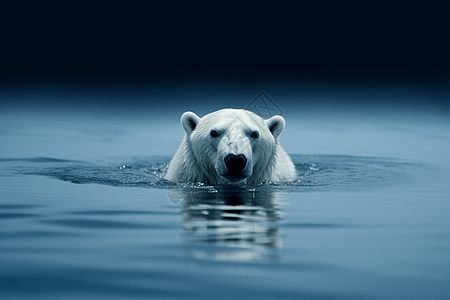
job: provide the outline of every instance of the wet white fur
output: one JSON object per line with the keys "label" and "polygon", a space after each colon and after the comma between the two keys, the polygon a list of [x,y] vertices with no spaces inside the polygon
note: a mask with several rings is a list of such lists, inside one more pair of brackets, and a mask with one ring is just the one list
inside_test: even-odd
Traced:
{"label": "wet white fur", "polygon": [[[247,159],[247,172],[249,176],[240,183],[253,184],[258,184],[266,181],[277,182],[293,180],[295,176],[295,168],[291,160],[279,143],[279,136],[285,125],[284,117],[276,116],[266,120],[249,111],[240,109],[223,109],[206,115],[202,118],[191,112],[185,112],[181,118],[181,123],[185,131],[185,136],[179,148],[171,161],[165,178],[174,182],[201,182],[209,184],[223,184],[228,182],[220,175],[226,170],[224,159],[227,154],[244,154]],[[211,130],[215,130],[220,133],[219,137],[213,138],[210,134]],[[259,131],[259,137],[255,139],[250,136],[253,131]]]}

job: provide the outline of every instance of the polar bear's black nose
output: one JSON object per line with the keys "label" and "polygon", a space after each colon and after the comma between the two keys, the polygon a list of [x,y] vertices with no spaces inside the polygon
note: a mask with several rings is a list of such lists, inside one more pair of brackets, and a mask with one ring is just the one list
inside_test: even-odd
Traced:
{"label": "polar bear's black nose", "polygon": [[242,154],[236,155],[232,154],[228,154],[224,159],[225,163],[226,166],[231,173],[235,173],[243,170],[246,166],[247,161],[246,157]]}

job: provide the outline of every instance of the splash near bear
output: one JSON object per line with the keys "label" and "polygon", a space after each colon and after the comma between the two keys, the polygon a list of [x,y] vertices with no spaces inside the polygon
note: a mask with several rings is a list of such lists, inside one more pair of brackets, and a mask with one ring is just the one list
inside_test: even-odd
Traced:
{"label": "splash near bear", "polygon": [[202,182],[208,184],[257,184],[265,182],[280,182],[293,180],[296,174],[294,164],[279,143],[279,137],[285,126],[285,119],[280,116],[274,116],[266,120],[252,112],[241,109],[223,109],[208,114],[201,118],[192,112],[185,112],[181,118],[181,124],[185,132],[185,136],[179,148],[170,163],[165,178],[174,182]]}

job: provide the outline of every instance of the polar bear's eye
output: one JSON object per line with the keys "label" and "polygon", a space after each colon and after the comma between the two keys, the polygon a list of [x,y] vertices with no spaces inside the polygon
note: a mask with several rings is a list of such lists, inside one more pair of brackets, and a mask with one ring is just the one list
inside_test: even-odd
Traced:
{"label": "polar bear's eye", "polygon": [[214,138],[219,136],[219,133],[217,131],[213,130],[210,132],[211,137],[213,137]]}
{"label": "polar bear's eye", "polygon": [[253,133],[252,131],[251,137],[256,139],[257,137],[258,139],[259,135],[258,131],[254,131]]}

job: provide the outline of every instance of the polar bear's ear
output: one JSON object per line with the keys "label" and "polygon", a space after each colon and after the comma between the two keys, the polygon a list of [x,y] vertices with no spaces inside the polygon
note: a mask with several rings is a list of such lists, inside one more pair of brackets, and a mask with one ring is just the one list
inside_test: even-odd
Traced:
{"label": "polar bear's ear", "polygon": [[195,113],[191,112],[185,112],[181,117],[181,124],[183,127],[187,135],[188,134],[189,135],[194,131],[198,124],[200,120],[200,119]]}
{"label": "polar bear's ear", "polygon": [[285,121],[283,117],[276,115],[278,116],[274,116],[267,120],[265,120],[266,125],[274,137],[275,139],[279,137],[285,126]]}

